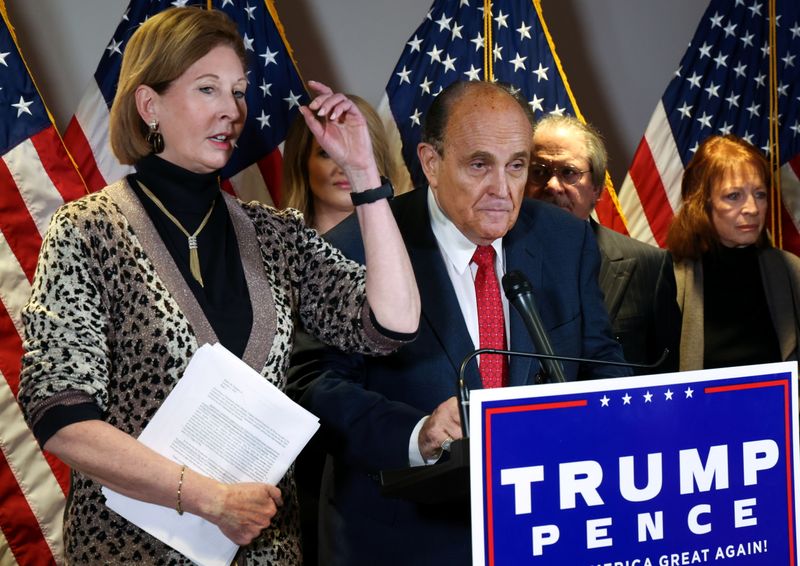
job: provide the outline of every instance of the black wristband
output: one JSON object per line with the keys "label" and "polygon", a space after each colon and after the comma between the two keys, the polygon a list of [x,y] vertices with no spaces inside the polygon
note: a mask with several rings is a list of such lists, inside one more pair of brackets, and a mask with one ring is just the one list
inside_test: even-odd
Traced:
{"label": "black wristband", "polygon": [[394,194],[394,191],[390,180],[384,177],[381,177],[381,186],[363,191],[350,193],[352,203],[355,206],[372,203],[384,198],[392,198]]}

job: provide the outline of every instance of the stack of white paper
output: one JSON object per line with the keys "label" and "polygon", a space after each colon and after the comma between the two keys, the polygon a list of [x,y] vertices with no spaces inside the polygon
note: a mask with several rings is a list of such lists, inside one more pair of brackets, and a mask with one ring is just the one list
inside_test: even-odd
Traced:
{"label": "stack of white paper", "polygon": [[[198,472],[226,483],[253,482],[277,484],[301,450],[319,427],[318,419],[297,404],[220,344],[201,346],[192,358],[183,376],[139,437],[141,442],[166,457]],[[108,507],[199,564],[227,566],[233,559],[238,548],[235,543],[223,535],[216,525],[189,513],[178,515],[175,509],[142,502],[122,495],[104,487]]]}

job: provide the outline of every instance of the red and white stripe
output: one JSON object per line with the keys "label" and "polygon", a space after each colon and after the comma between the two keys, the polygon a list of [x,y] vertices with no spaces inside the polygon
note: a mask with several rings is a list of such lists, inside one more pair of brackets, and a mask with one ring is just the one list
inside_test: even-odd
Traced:
{"label": "red and white stripe", "polygon": [[17,401],[22,344],[21,310],[29,296],[39,250],[51,216],[58,206],[87,192],[52,125],[19,144],[0,158],[0,259],[0,408],[0,532],[0,564],[57,564],[63,562],[62,533],[63,510],[69,483],[69,471],[65,465],[42,452],[26,424]]}
{"label": "red and white stripe", "polygon": [[619,202],[627,223],[628,232],[632,237],[663,248],[671,219],[680,206],[680,186],[683,173],[683,167],[662,102],[660,100],[638,148],[628,173],[618,193]]}
{"label": "red and white stripe", "polygon": [[109,141],[109,110],[96,81],[92,79],[73,117],[70,121],[64,135],[64,142],[74,159],[78,169],[86,182],[88,189],[92,192],[102,189],[106,185],[119,179],[133,171],[132,167],[121,164],[112,153]]}

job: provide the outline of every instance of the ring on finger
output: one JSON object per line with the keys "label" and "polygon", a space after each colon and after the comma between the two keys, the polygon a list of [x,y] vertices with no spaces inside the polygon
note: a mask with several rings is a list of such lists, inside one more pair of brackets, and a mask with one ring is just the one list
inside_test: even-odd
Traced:
{"label": "ring on finger", "polygon": [[452,445],[453,440],[449,435],[440,445],[441,449],[444,451],[450,451],[451,443]]}

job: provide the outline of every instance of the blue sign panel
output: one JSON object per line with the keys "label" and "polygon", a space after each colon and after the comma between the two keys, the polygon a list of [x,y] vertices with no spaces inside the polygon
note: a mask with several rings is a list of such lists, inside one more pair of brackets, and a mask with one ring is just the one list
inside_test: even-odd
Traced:
{"label": "blue sign panel", "polygon": [[476,565],[669,566],[723,562],[734,565],[795,565],[797,560],[796,492],[797,440],[797,371],[794,362],[676,374],[473,392],[471,400],[472,446],[473,557]]}

